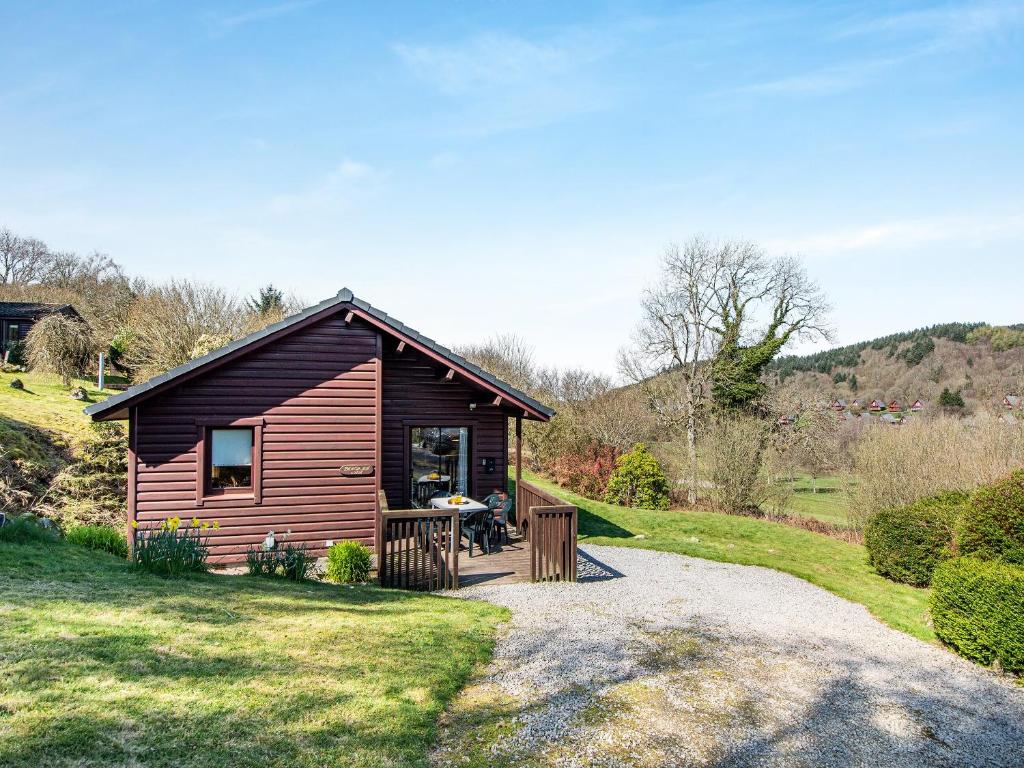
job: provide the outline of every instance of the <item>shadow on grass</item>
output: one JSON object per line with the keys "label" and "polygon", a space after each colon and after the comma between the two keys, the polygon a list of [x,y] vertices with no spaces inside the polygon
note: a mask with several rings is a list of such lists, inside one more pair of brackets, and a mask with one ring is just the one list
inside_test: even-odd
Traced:
{"label": "shadow on grass", "polygon": [[636,535],[631,531],[594,512],[578,506],[578,527],[579,535],[587,537],[632,538]]}

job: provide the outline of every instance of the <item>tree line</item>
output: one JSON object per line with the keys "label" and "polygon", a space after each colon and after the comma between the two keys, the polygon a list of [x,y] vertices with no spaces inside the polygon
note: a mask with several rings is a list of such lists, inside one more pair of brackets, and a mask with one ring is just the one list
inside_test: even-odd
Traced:
{"label": "tree line", "polygon": [[50,315],[33,330],[25,356],[32,355],[41,368],[54,371],[67,379],[88,370],[97,352],[105,352],[113,365],[132,380],[141,380],[173,368],[245,334],[272,323],[297,310],[301,303],[270,285],[249,299],[240,299],[216,285],[182,278],[157,283],[129,275],[119,263],[102,253],[81,254],[54,250],[38,238],[19,235],[6,228],[0,228],[0,300],[71,304],[85,320],[84,325],[61,315]]}

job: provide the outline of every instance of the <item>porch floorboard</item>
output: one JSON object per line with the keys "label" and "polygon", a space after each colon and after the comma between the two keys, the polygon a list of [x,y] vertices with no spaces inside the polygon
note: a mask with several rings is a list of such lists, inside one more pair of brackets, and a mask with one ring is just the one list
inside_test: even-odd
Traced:
{"label": "porch floorboard", "polygon": [[489,554],[482,552],[478,547],[474,547],[474,554],[471,559],[465,546],[459,551],[459,588],[483,584],[498,584],[530,581],[530,552],[529,543],[519,535],[510,530],[508,543],[501,542],[500,546],[495,546]]}

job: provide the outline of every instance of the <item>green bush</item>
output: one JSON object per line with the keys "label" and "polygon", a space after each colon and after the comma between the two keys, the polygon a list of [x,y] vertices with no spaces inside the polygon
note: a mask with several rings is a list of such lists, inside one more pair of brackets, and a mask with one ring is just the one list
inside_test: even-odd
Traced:
{"label": "green bush", "polygon": [[634,449],[616,459],[616,466],[611,475],[604,500],[608,503],[644,509],[667,509],[669,505],[669,485],[664,473],[657,460],[643,444],[637,444]]}
{"label": "green bush", "polygon": [[7,520],[5,524],[0,527],[0,542],[20,544],[35,543],[53,543],[59,540],[59,531],[49,521],[30,513],[26,513]]}
{"label": "green bush", "polygon": [[958,528],[956,538],[957,554],[969,556],[984,560],[998,560],[1024,566],[1024,470],[1018,470],[1002,480],[980,489],[974,493]]}
{"label": "green bush", "polygon": [[328,549],[327,557],[326,578],[330,581],[341,583],[358,583],[367,581],[371,567],[371,559],[370,550],[360,542],[350,541],[335,544]]}
{"label": "green bush", "polygon": [[294,545],[286,544],[273,550],[266,550],[259,546],[252,546],[246,553],[246,562],[249,576],[280,577],[299,582],[307,581],[315,565],[316,559],[308,550],[305,544]]}
{"label": "green bush", "polygon": [[[169,577],[180,577],[192,572],[203,572],[207,570],[208,546],[208,525],[195,519],[184,523],[177,517],[171,517],[161,523],[159,527],[137,530],[134,551],[134,561],[142,569],[160,576]],[[214,523],[213,528],[219,527]]]}
{"label": "green bush", "polygon": [[90,549],[108,552],[122,558],[128,558],[128,546],[124,535],[117,529],[112,526],[104,525],[81,525],[69,529],[65,538],[70,543]]}
{"label": "green bush", "polygon": [[934,569],[942,558],[949,555],[956,525],[963,514],[969,495],[959,492],[947,492],[923,499],[906,506],[884,509],[871,516],[866,525],[864,534],[869,562],[876,572],[891,580],[916,586],[926,586],[930,583]]}
{"label": "green bush", "polygon": [[984,561],[973,558],[957,558],[941,563],[936,569],[932,581],[931,614],[936,635],[963,656],[986,665],[996,662],[1007,672],[1024,673],[1024,568],[995,561]]}

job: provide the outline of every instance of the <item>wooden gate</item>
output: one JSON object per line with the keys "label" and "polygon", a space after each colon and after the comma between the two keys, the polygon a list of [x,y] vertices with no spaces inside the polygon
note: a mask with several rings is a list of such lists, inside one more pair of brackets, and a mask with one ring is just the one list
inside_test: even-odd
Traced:
{"label": "wooden gate", "polygon": [[535,486],[520,480],[517,489],[517,520],[526,522],[526,533],[530,546],[531,581],[575,581],[577,577],[577,507],[565,504],[559,499]]}
{"label": "wooden gate", "polygon": [[378,575],[381,586],[426,591],[458,589],[458,557],[460,525],[458,511],[422,510],[381,510],[380,545],[378,549]]}

